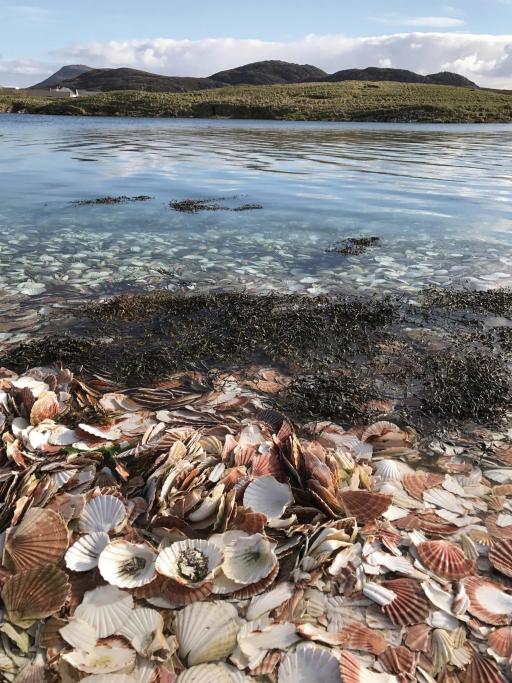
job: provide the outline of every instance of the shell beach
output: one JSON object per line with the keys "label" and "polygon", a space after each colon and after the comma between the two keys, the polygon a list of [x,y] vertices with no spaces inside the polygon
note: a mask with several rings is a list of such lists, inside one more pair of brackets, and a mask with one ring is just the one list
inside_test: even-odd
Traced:
{"label": "shell beach", "polygon": [[[199,373],[183,373],[149,387],[123,388],[100,375],[80,376],[56,364],[17,373],[4,368],[0,375],[2,567],[0,571],[1,621],[0,671],[3,680],[30,683],[48,681],[116,683],[266,682],[391,683],[491,683],[510,680],[512,649],[512,453],[507,434],[481,430],[463,437],[447,432],[445,439],[421,437],[414,429],[383,420],[346,429],[331,421],[295,425],[285,414],[267,406],[259,393],[236,374],[220,374],[210,391],[193,391]],[[280,381],[276,370],[265,374],[267,384]]]}

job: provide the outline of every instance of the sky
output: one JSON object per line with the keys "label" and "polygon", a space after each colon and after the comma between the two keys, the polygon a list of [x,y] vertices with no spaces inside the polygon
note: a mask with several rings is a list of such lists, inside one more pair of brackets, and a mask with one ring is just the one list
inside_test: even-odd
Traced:
{"label": "sky", "polygon": [[432,0],[90,0],[71,2],[67,0],[34,0],[34,4],[0,0],[0,86],[26,86],[43,79],[65,64],[84,64],[94,67],[131,67],[168,75],[208,76],[217,71],[264,59],[276,59],[313,64],[330,72],[346,68],[376,66],[407,68],[424,74],[445,70],[456,71],[484,86],[512,89],[512,0],[455,0],[448,2]]}

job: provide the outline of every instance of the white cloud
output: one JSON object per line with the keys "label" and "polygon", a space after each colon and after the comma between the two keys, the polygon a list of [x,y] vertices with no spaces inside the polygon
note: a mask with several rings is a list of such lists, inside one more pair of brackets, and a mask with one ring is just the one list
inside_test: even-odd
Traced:
{"label": "white cloud", "polygon": [[463,19],[446,16],[429,16],[405,17],[398,15],[391,15],[383,17],[376,17],[375,21],[388,25],[415,28],[432,28],[436,29],[460,27],[466,24]]}
{"label": "white cloud", "polygon": [[[99,67],[113,67],[128,66],[169,75],[187,75],[206,76],[220,70],[263,59],[278,59],[313,64],[331,72],[346,68],[374,66],[387,66],[410,69],[424,74],[444,70],[456,71],[485,86],[512,88],[512,35],[486,35],[452,32],[408,32],[395,34],[354,38],[341,35],[309,35],[295,41],[279,42],[225,38],[208,38],[200,40],[178,40],[167,38],[87,43],[72,45],[51,53],[51,62],[40,72],[43,77],[50,67],[55,70],[64,64],[81,63]],[[19,84],[29,84],[31,79],[19,78]],[[11,73],[11,83],[17,74]],[[4,73],[9,72],[4,63]]]}

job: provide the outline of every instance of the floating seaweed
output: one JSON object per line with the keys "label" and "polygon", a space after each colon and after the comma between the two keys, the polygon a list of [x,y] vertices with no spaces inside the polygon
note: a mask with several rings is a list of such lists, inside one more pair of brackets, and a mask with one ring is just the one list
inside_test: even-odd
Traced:
{"label": "floating seaweed", "polygon": [[336,242],[330,247],[326,249],[326,253],[336,253],[346,255],[356,255],[356,256],[364,254],[370,247],[374,247],[380,242],[380,238],[376,236],[371,236],[369,237],[363,237],[349,238]]}
{"label": "floating seaweed", "polygon": [[170,208],[176,211],[186,213],[197,213],[201,211],[228,211],[241,212],[253,210],[258,210],[263,208],[262,204],[252,203],[246,203],[233,208],[225,205],[224,202],[237,199],[236,195],[231,197],[224,197],[205,199],[194,199],[174,200],[169,203]]}
{"label": "floating seaweed", "polygon": [[120,196],[112,197],[110,196],[91,199],[77,200],[70,203],[74,206],[103,205],[112,205],[133,202],[145,202],[153,199],[153,197],[146,195],[128,196],[122,195]]}

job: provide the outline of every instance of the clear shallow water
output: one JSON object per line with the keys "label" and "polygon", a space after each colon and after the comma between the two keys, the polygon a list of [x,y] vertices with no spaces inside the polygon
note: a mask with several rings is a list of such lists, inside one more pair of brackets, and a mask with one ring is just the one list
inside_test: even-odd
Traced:
{"label": "clear shallow water", "polygon": [[[76,298],[150,284],[172,286],[172,279],[162,276],[161,269],[179,269],[184,278],[206,284],[243,286],[253,292],[273,288],[296,291],[415,291],[427,284],[465,283],[482,288],[512,283],[512,127],[504,125],[413,125],[86,118],[4,115],[0,116],[0,287],[6,312],[20,305],[32,311]],[[264,209],[238,213],[224,211],[182,215],[168,208],[170,199],[229,197],[228,206],[259,202]],[[361,235],[378,235],[381,243],[361,257],[324,253],[334,241]],[[144,204],[72,207],[71,201],[109,195],[142,195],[155,198]]]}

